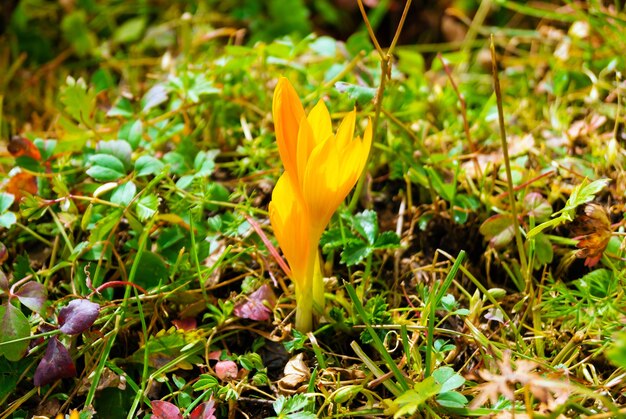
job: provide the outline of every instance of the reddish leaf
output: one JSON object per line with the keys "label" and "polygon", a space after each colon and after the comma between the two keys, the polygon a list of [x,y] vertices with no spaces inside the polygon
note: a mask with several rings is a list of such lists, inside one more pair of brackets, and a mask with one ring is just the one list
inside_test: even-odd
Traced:
{"label": "reddish leaf", "polygon": [[514,230],[513,219],[510,215],[494,215],[486,220],[479,228],[480,233],[484,235],[489,241],[491,246],[497,248],[501,248],[507,245],[513,240],[515,232]]}
{"label": "reddish leaf", "polygon": [[552,207],[548,201],[540,194],[536,192],[531,192],[525,196],[523,203],[524,209],[529,216],[534,216],[537,222],[541,222],[545,221],[551,217],[553,211]]}
{"label": "reddish leaf", "polygon": [[272,289],[268,284],[264,284],[246,298],[246,300],[236,305],[233,312],[237,316],[242,318],[260,321],[265,321],[270,319],[271,312],[276,303],[276,297]]}
{"label": "reddish leaf", "polygon": [[19,202],[25,195],[25,192],[33,195],[37,194],[38,190],[37,181],[35,176],[29,173],[18,173],[11,177],[5,187],[5,191],[13,195],[15,199],[15,202]]}
{"label": "reddish leaf", "polygon": [[214,401],[211,395],[210,400],[199,405],[194,409],[190,415],[190,419],[217,419],[214,414],[215,412]]}
{"label": "reddish leaf", "polygon": [[41,386],[49,384],[63,378],[68,378],[76,376],[76,369],[67,349],[58,340],[55,335],[49,340],[45,354],[38,366],[34,375],[34,386]]}
{"label": "reddish leaf", "polygon": [[40,283],[33,281],[29,281],[21,287],[19,289],[15,294],[19,301],[31,310],[40,313],[45,303],[47,294],[45,287]]}
{"label": "reddish leaf", "polygon": [[98,317],[100,306],[97,304],[85,299],[77,299],[71,301],[68,305],[60,310],[58,318],[61,332],[70,335],[78,334],[81,333],[90,327]]}
{"label": "reddish leaf", "polygon": [[197,326],[197,323],[194,317],[188,317],[186,318],[173,320],[172,322],[177,329],[186,331],[195,330]]}
{"label": "reddish leaf", "polygon": [[31,141],[26,138],[18,136],[13,136],[10,141],[7,147],[8,150],[13,157],[19,157],[26,156],[32,158],[36,160],[41,160],[41,155],[39,150]]}
{"label": "reddish leaf", "polygon": [[225,361],[218,361],[215,367],[215,371],[218,378],[222,380],[228,380],[237,378],[238,372],[238,368],[235,362],[227,360]]}
{"label": "reddish leaf", "polygon": [[182,419],[183,417],[178,407],[170,402],[158,400],[151,401],[151,406],[153,410],[152,419]]}

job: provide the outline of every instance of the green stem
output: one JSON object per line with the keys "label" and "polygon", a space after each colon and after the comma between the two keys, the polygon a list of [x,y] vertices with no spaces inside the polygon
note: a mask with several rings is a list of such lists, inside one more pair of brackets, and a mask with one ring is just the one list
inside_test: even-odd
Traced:
{"label": "green stem", "polygon": [[[527,266],[528,266],[520,229],[516,205],[515,192],[512,179],[512,174],[508,150],[502,103],[502,98],[498,73],[495,48],[494,37],[492,33],[490,47],[492,58],[492,68],[498,113],[498,117],[502,149],[505,165],[507,177],[507,186],[509,197],[517,247],[519,255],[522,272],[527,272]],[[525,277],[527,287],[529,283],[529,277]]]}

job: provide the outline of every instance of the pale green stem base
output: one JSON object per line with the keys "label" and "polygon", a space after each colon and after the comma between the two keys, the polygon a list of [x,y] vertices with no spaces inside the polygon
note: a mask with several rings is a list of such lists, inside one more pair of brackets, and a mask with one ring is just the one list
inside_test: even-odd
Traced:
{"label": "pale green stem base", "polygon": [[313,329],[313,312],[319,313],[323,312],[324,302],[324,289],[323,278],[321,272],[319,256],[316,241],[315,246],[309,249],[309,254],[307,259],[309,262],[305,272],[300,273],[296,272],[292,272],[295,287],[296,305],[296,329],[303,333],[307,333]]}

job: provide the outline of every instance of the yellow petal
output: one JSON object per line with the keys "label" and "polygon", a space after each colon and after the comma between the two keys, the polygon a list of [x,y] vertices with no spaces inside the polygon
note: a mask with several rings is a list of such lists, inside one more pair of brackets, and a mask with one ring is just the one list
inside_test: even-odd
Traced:
{"label": "yellow petal", "polygon": [[337,146],[339,149],[343,149],[345,147],[353,140],[356,122],[356,110],[353,110],[346,115],[342,121],[338,129],[336,136]]}
{"label": "yellow petal", "polygon": [[279,80],[274,92],[273,103],[273,113],[276,137],[280,156],[286,171],[290,172],[297,177],[297,141],[300,122],[305,116],[304,110],[295,90],[288,80],[284,77]]}
{"label": "yellow petal", "polygon": [[306,210],[301,199],[298,199],[296,191],[293,186],[294,182],[290,179],[289,174],[285,172],[279,179],[272,193],[272,199],[269,205],[269,216],[276,238],[291,269],[293,278],[300,278],[308,269],[309,260],[308,249],[312,246],[310,238],[310,221]]}
{"label": "yellow petal", "polygon": [[[307,117],[308,122],[312,128],[315,135],[315,145],[319,144],[330,136],[333,135],[331,118],[327,108],[321,99],[312,110]],[[312,147],[309,151],[309,154],[312,150]]]}
{"label": "yellow petal", "polygon": [[340,186],[341,178],[341,159],[342,157],[338,151],[334,137],[331,137],[314,148],[308,161],[303,181],[303,196],[309,210],[311,221],[314,225],[314,231],[321,233],[328,223],[333,214],[344,197],[338,196],[337,190]]}
{"label": "yellow petal", "polygon": [[307,119],[303,119],[300,125],[297,142],[297,181],[298,187],[301,191],[304,174],[310,155],[316,144],[315,135],[312,128]]}

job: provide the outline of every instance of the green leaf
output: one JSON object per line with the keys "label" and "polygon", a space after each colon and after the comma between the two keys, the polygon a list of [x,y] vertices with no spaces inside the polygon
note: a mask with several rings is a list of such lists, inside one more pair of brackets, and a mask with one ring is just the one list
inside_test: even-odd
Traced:
{"label": "green leaf", "polygon": [[60,100],[63,104],[67,113],[78,123],[82,123],[87,122],[91,124],[96,103],[96,91],[92,88],[88,88],[84,80],[80,78],[76,80],[70,76],[67,77],[66,85],[61,88]]}
{"label": "green leaf", "polygon": [[621,332],[615,337],[614,342],[610,347],[607,352],[607,356],[610,361],[615,365],[622,368],[626,368],[626,332]]}
{"label": "green leaf", "polygon": [[85,10],[76,10],[66,15],[65,15],[61,23],[61,28],[65,39],[73,46],[76,53],[81,57],[86,55],[92,51],[97,41],[96,37],[89,29],[87,22],[87,16]]}
{"label": "green leaf", "polygon": [[421,405],[434,396],[440,391],[441,385],[437,383],[434,377],[430,376],[421,382],[416,384],[413,389],[407,390],[394,401],[400,406],[394,415],[394,419],[407,415],[413,415]]}
{"label": "green leaf", "polygon": [[4,192],[0,192],[0,213],[2,213],[6,211],[10,208],[13,203],[15,198],[13,194],[11,194]]}
{"label": "green leaf", "polygon": [[215,168],[215,157],[219,154],[219,150],[209,150],[204,152],[202,151],[198,152],[195,158],[194,163],[194,167],[196,171],[195,176],[200,177],[206,177],[210,176],[213,172]]}
{"label": "green leaf", "polygon": [[132,200],[135,196],[137,189],[136,185],[131,181],[130,181],[118,186],[113,192],[110,199],[111,202],[117,204],[121,205],[128,206]]}
{"label": "green leaf", "polygon": [[90,157],[90,161],[93,165],[85,172],[97,181],[102,182],[106,182],[118,180],[126,175],[124,164],[117,157],[107,154],[96,154]]}
{"label": "green leaf", "polygon": [[52,157],[56,148],[57,144],[57,140],[45,140],[40,138],[36,138],[32,143],[37,147],[40,152],[42,161],[46,161]]}
{"label": "green leaf", "polygon": [[162,258],[155,253],[148,251],[144,251],[140,260],[133,262],[138,264],[137,269],[137,275],[135,281],[136,284],[146,289],[151,289],[167,281],[169,276],[169,272]]}
{"label": "green leaf", "polygon": [[151,194],[145,195],[139,199],[137,203],[136,208],[137,215],[140,221],[145,221],[151,218],[156,212],[159,204],[157,196]]}
{"label": "green leaf", "polygon": [[554,253],[552,244],[549,239],[545,234],[539,234],[534,237],[535,243],[534,242],[535,250],[535,268],[539,269],[538,268],[552,262]]}
{"label": "green leaf", "polygon": [[116,28],[113,34],[113,38],[116,42],[121,43],[128,43],[138,41],[141,37],[145,29],[146,21],[144,17],[136,17],[128,20]]}
{"label": "green leaf", "polygon": [[346,264],[348,266],[352,266],[357,264],[361,262],[368,256],[372,253],[372,247],[366,243],[362,241],[351,241],[346,244],[342,253],[341,254],[341,262]]}
{"label": "green leaf", "polygon": [[27,338],[30,334],[30,328],[28,320],[24,314],[19,309],[7,302],[0,307],[0,343],[4,344],[0,346],[0,355],[4,355],[9,361],[16,361],[20,360],[28,348],[29,342],[28,340],[5,344],[4,343],[14,341],[12,340]]}
{"label": "green leaf", "polygon": [[587,203],[593,200],[596,194],[606,187],[610,181],[610,179],[601,179],[588,183],[588,180],[586,179],[574,188],[563,209],[562,209],[554,214],[555,216],[562,214],[568,222],[574,219],[576,209],[579,205]]}
{"label": "green leaf", "polygon": [[434,371],[433,371],[432,375],[435,379],[441,386],[440,392],[447,392],[455,389],[461,386],[465,383],[465,379],[451,368],[449,367],[441,367]]}
{"label": "green leaf", "polygon": [[364,105],[369,103],[373,100],[377,93],[377,89],[372,87],[356,85],[344,82],[335,82],[335,87],[338,92],[347,94],[349,98],[356,101],[360,105]]}
{"label": "green leaf", "polygon": [[442,392],[436,397],[436,401],[442,406],[450,408],[463,408],[467,405],[468,401],[466,397],[462,394],[458,392],[454,391],[450,391],[448,392]]}
{"label": "green leaf", "polygon": [[361,236],[367,240],[368,244],[373,245],[375,242],[378,235],[378,226],[377,213],[372,210],[366,210],[361,213],[355,215],[352,219],[352,226]]}
{"label": "green leaf", "polygon": [[142,107],[142,112],[146,112],[155,107],[167,101],[168,97],[166,88],[161,84],[156,84],[146,92],[144,96],[141,101]]}
{"label": "green leaf", "polygon": [[17,220],[15,213],[11,212],[6,212],[2,214],[0,214],[0,226],[8,229],[9,228],[15,224]]}
{"label": "green leaf", "polygon": [[127,140],[132,149],[136,149],[139,145],[141,141],[143,133],[143,124],[141,120],[137,119],[137,120],[133,122],[128,131]]}
{"label": "green leaf", "polygon": [[102,141],[98,142],[97,147],[98,153],[111,155],[115,157],[120,160],[123,164],[125,169],[131,168],[131,161],[132,149],[130,145],[127,141],[121,140],[109,140],[107,141]]}
{"label": "green leaf", "polygon": [[119,221],[121,217],[122,213],[122,209],[115,209],[97,221],[91,231],[89,238],[89,241],[92,245],[105,239]]}
{"label": "green leaf", "polygon": [[116,100],[112,108],[107,112],[107,116],[112,117],[122,117],[129,118],[133,117],[133,110],[131,102],[127,98],[121,97]]}
{"label": "green leaf", "polygon": [[391,249],[396,248],[400,246],[400,239],[396,233],[392,231],[386,231],[379,235],[373,245],[374,249]]}
{"label": "green leaf", "polygon": [[329,251],[342,248],[344,244],[351,241],[356,242],[361,242],[361,239],[359,238],[351,232],[347,231],[344,231],[345,235],[345,239],[340,228],[333,228],[324,232],[320,240],[320,244],[322,247],[324,253],[328,253]]}
{"label": "green leaf", "polygon": [[139,177],[151,175],[155,175],[160,174],[163,170],[165,166],[161,161],[154,157],[147,155],[142,155],[136,160],[135,165],[136,176]]}

